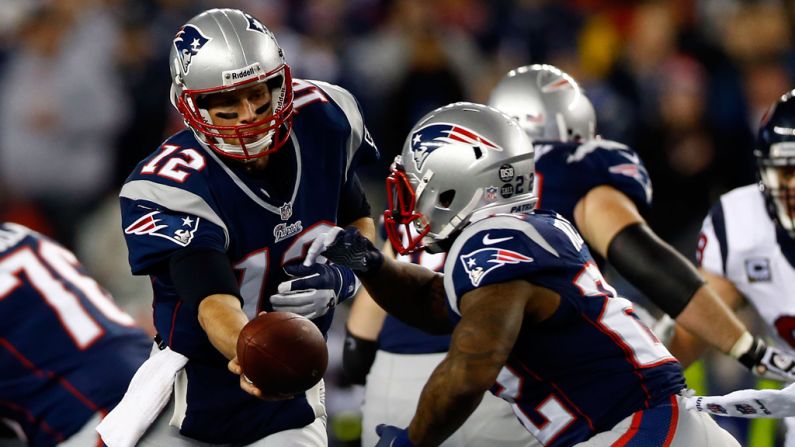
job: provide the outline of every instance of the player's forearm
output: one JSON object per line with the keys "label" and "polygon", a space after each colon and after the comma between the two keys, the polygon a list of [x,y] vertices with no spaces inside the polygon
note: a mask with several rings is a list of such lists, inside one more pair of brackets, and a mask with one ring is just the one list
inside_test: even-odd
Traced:
{"label": "player's forearm", "polygon": [[411,325],[431,333],[450,333],[450,326],[446,318],[446,314],[444,288],[442,276],[426,268],[416,265],[385,258],[382,266],[373,276],[360,278],[370,296],[385,310],[390,314]]}
{"label": "player's forearm", "polygon": [[237,340],[241,330],[248,320],[241,308],[239,299],[231,295],[218,294],[209,296],[200,302],[198,310],[199,323],[207,334],[208,338],[212,345],[228,359],[232,360],[236,355]]}
{"label": "player's forearm", "polygon": [[686,368],[696,361],[702,354],[708,346],[706,342],[690,333],[681,326],[677,324],[674,329],[674,334],[670,340],[667,347],[672,354],[676,357],[684,368]]}
{"label": "player's forearm", "polygon": [[438,366],[423,389],[416,413],[408,429],[409,438],[415,446],[436,446],[440,444],[461,426],[477,407],[482,399],[485,390],[474,387],[466,381],[466,374],[464,370],[456,374],[453,362],[448,358]]}
{"label": "player's forearm", "polygon": [[730,309],[712,290],[709,286],[703,285],[695,294],[690,302],[676,319],[677,323],[693,334],[724,353],[728,353],[735,343],[746,330],[744,326]]}

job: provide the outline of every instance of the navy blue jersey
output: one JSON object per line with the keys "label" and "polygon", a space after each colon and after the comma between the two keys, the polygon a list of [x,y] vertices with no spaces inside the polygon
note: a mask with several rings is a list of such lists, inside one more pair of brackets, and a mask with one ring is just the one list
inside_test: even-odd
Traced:
{"label": "navy blue jersey", "polygon": [[[377,151],[365,127],[356,101],[347,91],[327,83],[296,80],[294,84],[297,114],[288,144],[269,157],[267,175],[252,176],[242,163],[226,162],[212,151],[201,146],[191,131],[184,131],[171,137],[136,167],[121,191],[122,219],[132,270],[136,274],[150,274],[153,281],[155,327],[172,349],[188,357],[187,411],[180,433],[206,442],[249,443],[275,432],[305,426],[316,418],[304,396],[277,402],[265,402],[250,396],[239,389],[238,377],[227,371],[227,360],[212,346],[197,319],[197,311],[189,306],[183,306],[164,266],[171,255],[187,247],[213,249],[227,254],[238,275],[244,310],[251,319],[260,310],[273,310],[267,298],[275,293],[279,283],[288,279],[282,268],[285,263],[302,261],[306,244],[318,234],[336,225],[341,195],[361,158],[377,156]],[[314,321],[325,334],[333,315],[332,311]]]}
{"label": "navy blue jersey", "polygon": [[621,420],[635,412],[666,401],[685,386],[681,366],[646,326],[636,317],[628,300],[615,297],[615,292],[603,279],[581,237],[569,222],[556,213],[538,210],[533,214],[499,215],[478,221],[464,230],[451,248],[445,266],[445,286],[451,318],[460,320],[459,303],[465,294],[479,287],[521,278],[561,295],[560,306],[550,318],[537,325],[523,325],[515,346],[491,391],[511,403],[517,416],[528,430],[547,447],[569,446],[586,440],[596,433],[610,429]]}
{"label": "navy blue jersey", "polygon": [[[536,155],[536,192],[539,197],[538,207],[555,210],[572,223],[575,206],[591,189],[601,185],[609,185],[619,190],[633,201],[642,215],[647,216],[650,211],[652,191],[650,179],[642,162],[636,153],[625,145],[607,140],[592,140],[585,143],[541,142],[535,145]],[[449,336],[434,336],[412,327],[391,316],[387,316],[379,336],[379,348],[386,351],[403,354],[443,352],[449,348]],[[398,260],[421,264],[435,271],[442,271],[443,260],[433,257],[442,255],[415,254],[410,256],[399,256]],[[518,183],[514,187],[518,192],[522,186]],[[517,182],[525,179],[517,177]]]}
{"label": "navy blue jersey", "polygon": [[52,446],[65,440],[78,431],[97,413],[106,413],[116,405],[125,392],[134,373],[149,355],[153,343],[128,315],[117,308],[107,293],[86,272],[71,252],[53,241],[20,225],[0,223],[0,418],[10,419],[21,426],[31,446]]}
{"label": "navy blue jersey", "polygon": [[539,142],[534,145],[536,153],[536,193],[539,198],[536,208],[554,210],[573,223],[575,205],[592,189],[602,185],[609,185],[622,192],[633,201],[642,215],[648,216],[651,207],[652,189],[650,178],[639,156],[629,147],[613,141],[594,139],[584,143],[560,142]]}

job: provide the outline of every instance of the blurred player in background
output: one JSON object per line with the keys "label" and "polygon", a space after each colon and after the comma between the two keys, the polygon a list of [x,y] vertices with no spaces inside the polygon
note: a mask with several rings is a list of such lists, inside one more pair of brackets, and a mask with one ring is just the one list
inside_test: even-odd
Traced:
{"label": "blurred player in background", "polygon": [[[638,155],[627,145],[595,137],[596,117],[592,106],[577,82],[567,74],[550,65],[531,65],[514,69],[493,89],[489,103],[513,117],[534,141],[536,154],[537,207],[554,210],[573,223],[588,244],[600,266],[606,260],[622,275],[679,324],[759,375],[770,371],[769,377],[795,379],[795,374],[783,370],[770,361],[774,356],[787,357],[775,348],[766,346],[761,338],[752,336],[687,260],[654,233],[645,221],[652,203],[652,186],[646,170]],[[510,191],[512,186],[509,180],[503,187]],[[513,190],[522,186],[514,183]],[[679,357],[677,349],[671,351]]]}
{"label": "blurred player in background", "polygon": [[[795,96],[795,91],[789,91],[769,111],[760,128],[754,150],[759,178],[759,183],[738,188],[723,195],[705,218],[698,243],[697,259],[702,274],[728,307],[736,311],[751,304],[766,324],[769,332],[779,346],[789,354],[795,353]],[[692,362],[705,350],[706,344],[678,325],[671,343],[685,365]],[[788,431],[785,446],[795,447],[795,420],[788,418],[784,420]],[[776,357],[781,368],[793,371],[795,365],[788,356],[781,355]],[[746,350],[761,349],[756,339],[745,337]],[[703,326],[713,327],[712,323]]]}
{"label": "blurred player in background", "polygon": [[298,310],[312,319],[324,333],[329,329],[335,304],[355,294],[359,283],[348,268],[323,264],[309,268],[290,263],[301,259],[307,240],[336,224],[354,226],[372,237],[374,229],[369,206],[354,170],[362,160],[378,156],[356,101],[345,89],[322,82],[294,79],[273,34],[257,18],[236,9],[213,9],[193,17],[177,32],[171,52],[172,100],[189,128],[172,136],[137,166],[120,191],[122,218],[133,274],[150,274],[154,289],[154,324],[170,350],[187,358],[187,363],[177,374],[170,402],[140,441],[141,445],[193,445],[199,441],[208,444],[325,446],[327,442],[323,382],[298,396],[265,396],[241,376],[235,349],[240,329],[261,310]]}
{"label": "blurred player in background", "polygon": [[[385,222],[392,245],[402,254],[419,249],[448,253],[443,275],[407,262],[396,262],[383,254],[355,230],[337,228],[318,238],[309,249],[306,263],[311,263],[318,254],[351,267],[359,275],[371,296],[391,314],[433,333],[453,332],[449,351],[425,385],[416,412],[407,429],[380,425],[378,446],[438,445],[466,421],[488,389],[511,404],[518,420],[543,445],[550,447],[628,445],[713,446],[739,446],[735,440],[706,415],[686,410],[680,392],[685,386],[680,364],[636,316],[629,301],[615,296],[615,292],[604,279],[580,236],[569,222],[555,212],[534,210],[532,142],[512,118],[493,108],[470,103],[458,103],[430,112],[413,127],[386,183],[391,191]],[[513,194],[492,194],[494,185],[510,167],[513,183],[526,186]],[[414,227],[418,234],[412,235],[407,228]]]}
{"label": "blurred player in background", "polygon": [[[9,431],[0,430],[7,438],[13,430],[22,441],[12,445],[80,447],[102,445],[94,428],[104,416],[123,396],[134,373],[149,355],[152,347],[151,339],[138,327],[132,317],[116,307],[109,295],[85,270],[72,253],[59,244],[23,226],[11,223],[0,223],[0,426],[6,425]],[[7,445],[3,439],[0,434],[0,445]]]}

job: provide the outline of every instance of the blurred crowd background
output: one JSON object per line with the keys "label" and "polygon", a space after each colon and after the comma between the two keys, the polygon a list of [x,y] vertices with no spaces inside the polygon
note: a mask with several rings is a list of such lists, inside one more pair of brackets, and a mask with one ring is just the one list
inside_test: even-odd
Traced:
{"label": "blurred crowd background", "polygon": [[[28,225],[69,245],[116,298],[146,325],[151,301],[148,279],[130,277],[119,219],[117,192],[130,170],[168,135],[182,128],[181,120],[169,102],[169,52],[172,38],[182,23],[208,7],[240,7],[263,21],[275,34],[296,77],[334,82],[352,91],[360,101],[366,122],[382,152],[382,161],[361,172],[376,213],[383,205],[383,177],[413,123],[431,109],[458,100],[485,102],[492,87],[510,68],[531,63],[552,63],[573,75],[585,88],[597,111],[599,135],[626,143],[638,151],[648,167],[654,186],[653,228],[691,259],[699,226],[711,203],[724,191],[755,181],[751,152],[756,128],[765,111],[782,93],[794,87],[795,57],[792,32],[795,9],[794,1],[682,0],[661,1],[547,0],[2,0],[0,10],[0,218]],[[329,394],[330,428],[334,445],[354,445],[360,391],[341,382],[334,367],[326,380],[335,387]],[[712,357],[688,371],[689,383],[700,392],[721,392],[756,383],[732,362]],[[778,446],[776,422],[747,423],[736,420],[722,420],[746,446]],[[335,335],[330,342],[331,360],[339,357],[341,342]],[[752,315],[744,315],[750,325],[756,324]]]}

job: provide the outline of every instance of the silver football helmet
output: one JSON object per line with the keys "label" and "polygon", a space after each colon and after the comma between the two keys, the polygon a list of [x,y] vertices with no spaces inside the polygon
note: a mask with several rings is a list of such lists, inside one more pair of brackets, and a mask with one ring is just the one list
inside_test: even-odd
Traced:
{"label": "silver football helmet", "polygon": [[[182,26],[174,38],[170,56],[172,81],[171,96],[173,104],[202,144],[228,157],[247,160],[258,158],[279,149],[287,141],[292,127],[293,107],[292,81],[289,67],[284,60],[283,53],[271,32],[258,20],[245,12],[234,9],[211,9],[194,17]],[[231,126],[215,126],[205,104],[208,95],[254,86],[263,82],[271,92],[270,114],[254,122]]]}
{"label": "silver football helmet", "polygon": [[575,141],[592,139],[595,135],[596,119],[592,104],[584,94],[578,83],[568,74],[551,65],[536,64],[517,68],[509,72],[492,91],[488,104],[501,110],[514,118],[530,137],[538,140]]}
{"label": "silver football helmet", "polygon": [[397,156],[387,179],[387,195],[388,209],[384,214],[387,233],[392,244],[399,253],[406,254],[423,247],[430,252],[444,251],[444,242],[469,223],[497,213],[531,211],[537,199],[533,189],[534,157],[532,142],[512,118],[492,107],[466,102],[459,102],[434,110],[421,119],[413,128],[406,140],[401,155]]}

